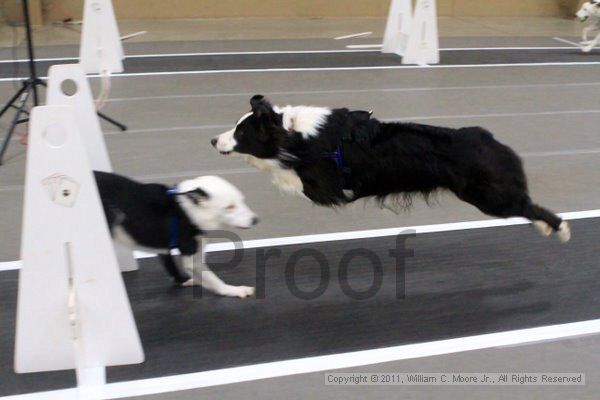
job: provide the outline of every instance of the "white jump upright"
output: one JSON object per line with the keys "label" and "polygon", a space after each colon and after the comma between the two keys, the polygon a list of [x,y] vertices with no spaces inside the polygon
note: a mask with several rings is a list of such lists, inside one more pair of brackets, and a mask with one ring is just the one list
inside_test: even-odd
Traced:
{"label": "white jump upright", "polygon": [[[91,159],[92,169],[101,171],[112,172],[112,168],[93,101],[92,93],[85,75],[95,73],[102,75],[102,92],[99,97],[102,104],[108,95],[110,74],[123,72],[123,66],[124,52],[111,0],[85,0],[84,5],[83,22],[80,49],[80,66],[72,65],[53,66],[50,70],[50,76],[56,76],[56,80],[50,80],[48,95],[48,104],[55,105],[67,104],[72,105],[77,109],[78,122],[89,121],[91,126],[80,126],[80,132],[84,132],[84,139]],[[130,271],[138,269],[138,265],[131,251],[119,244],[115,243],[118,260],[122,271]],[[59,89],[63,81],[68,79],[75,81],[77,88],[77,92],[70,96]]]}
{"label": "white jump upright", "polygon": [[84,0],[84,6],[83,23],[80,47],[80,63],[87,74],[97,73],[101,74],[108,73],[116,73],[123,72],[123,65],[122,61],[125,57],[112,3],[111,0]]}
{"label": "white jump upright", "polygon": [[402,61],[403,64],[416,64],[421,65],[434,64],[438,64],[440,60],[438,30],[436,4],[436,0],[417,0],[406,47]]}
{"label": "white jump upright", "polygon": [[404,55],[410,30],[412,15],[412,0],[391,0],[389,12],[385,31],[382,49],[382,53],[394,53],[401,56]]}
{"label": "white jump upright", "polygon": [[34,108],[31,116],[26,175],[21,255],[22,263],[19,278],[15,352],[15,371],[19,373],[75,369],[83,398],[98,398],[105,380],[105,366],[139,363],[144,360],[143,350],[117,261],[84,141],[80,134],[75,108],[71,106],[45,106]]}
{"label": "white jump upright", "polygon": [[[77,64],[53,65],[49,71],[47,98],[47,105],[69,105],[74,107],[76,114],[76,122],[88,154],[92,169],[102,171],[109,172],[113,170],[102,132],[100,122],[95,109],[91,90],[87,79],[81,66]],[[115,242],[115,247],[121,271],[131,271],[139,268],[131,250]]]}

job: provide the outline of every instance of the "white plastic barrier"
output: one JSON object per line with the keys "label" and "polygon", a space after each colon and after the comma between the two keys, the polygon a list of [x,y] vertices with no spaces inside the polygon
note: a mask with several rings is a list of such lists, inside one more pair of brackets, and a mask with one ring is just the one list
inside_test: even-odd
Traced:
{"label": "white plastic barrier", "polygon": [[[102,132],[100,123],[94,105],[91,90],[87,79],[81,66],[77,64],[53,65],[49,71],[47,98],[47,105],[69,105],[74,106],[78,130],[81,134],[93,170],[112,172],[112,167]],[[134,257],[132,251],[115,242],[119,264],[122,271],[130,271],[138,269],[137,262]]]}
{"label": "white plastic barrier", "polygon": [[408,41],[402,62],[404,64],[416,64],[421,65],[434,64],[438,64],[440,60],[438,30],[436,4],[435,0],[417,0],[409,34]]}
{"label": "white plastic barrier", "polygon": [[382,52],[387,53],[394,53],[402,56],[404,54],[406,47],[410,30],[412,15],[412,0],[391,0],[390,8],[387,21],[384,37]]}
{"label": "white plastic barrier", "polygon": [[125,57],[111,0],[85,0],[84,7],[82,33],[80,47],[80,62],[86,74],[97,73],[114,73],[123,72],[123,65],[122,61]]}
{"label": "white plastic barrier", "polygon": [[75,108],[71,106],[44,106],[34,108],[31,116],[26,175],[21,255],[23,262],[20,270],[16,329],[15,358],[15,370],[20,373],[70,369],[77,369],[78,384],[89,399],[89,391],[100,390],[104,382],[104,366],[142,363],[144,354],[117,261],[84,143],[79,134]]}

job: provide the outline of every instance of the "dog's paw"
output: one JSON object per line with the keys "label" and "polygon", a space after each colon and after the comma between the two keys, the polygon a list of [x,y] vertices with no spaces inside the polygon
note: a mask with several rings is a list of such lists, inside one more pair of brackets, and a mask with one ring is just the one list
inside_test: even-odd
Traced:
{"label": "dog's paw", "polygon": [[196,283],[192,278],[191,280],[191,278],[186,281],[182,283],[181,284],[182,287],[191,287],[197,284]]}
{"label": "dog's paw", "polygon": [[591,45],[588,45],[582,48],[582,51],[585,53],[589,53],[594,48],[594,44],[589,44]]}
{"label": "dog's paw", "polygon": [[559,239],[562,243],[565,243],[569,241],[571,237],[571,230],[569,225],[568,222],[564,221],[560,224],[558,232],[557,230],[557,235]]}
{"label": "dog's paw", "polygon": [[550,236],[552,232],[552,227],[544,221],[537,220],[533,222],[534,229],[535,228],[542,236],[546,237]]}
{"label": "dog's paw", "polygon": [[241,286],[229,286],[218,294],[220,294],[224,296],[231,297],[245,298],[254,295],[255,291],[255,287]]}

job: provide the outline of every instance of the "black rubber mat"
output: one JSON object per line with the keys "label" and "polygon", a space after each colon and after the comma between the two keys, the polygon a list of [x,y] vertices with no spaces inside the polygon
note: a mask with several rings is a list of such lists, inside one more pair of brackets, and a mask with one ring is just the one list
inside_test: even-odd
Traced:
{"label": "black rubber mat", "polygon": [[[213,267],[226,282],[260,287],[258,298],[242,299],[223,298],[173,286],[154,259],[143,260],[139,271],[128,273],[124,276],[146,354],[146,362],[140,365],[109,368],[107,377],[110,382],[163,376],[290,359],[430,341],[600,318],[600,273],[597,243],[600,239],[600,219],[573,221],[573,240],[562,246],[555,238],[541,239],[529,225],[417,235],[406,239],[407,255],[404,268],[389,253],[397,247],[395,237],[377,238],[246,251],[239,266],[225,271]],[[75,384],[73,371],[38,374],[15,375],[12,370],[17,271],[0,273],[0,322],[3,329],[0,341],[0,395],[5,395],[68,387]],[[231,258],[231,253],[213,253],[208,258],[211,265]],[[373,286],[377,288],[365,300],[356,292],[365,292]],[[340,263],[343,258],[350,259],[349,263]],[[265,262],[265,257],[279,250]],[[314,257],[320,258],[321,268]]]}
{"label": "black rubber mat", "polygon": [[[224,55],[169,57],[128,58],[125,62],[125,72],[132,73],[186,71],[258,69],[328,68],[347,68],[401,65],[401,57],[391,54],[384,54],[377,52],[360,51],[347,53],[324,53]],[[482,50],[441,51],[441,65],[473,65],[496,64],[549,63],[591,63],[600,62],[600,49],[587,54],[582,53],[578,48],[568,49],[521,50]],[[15,72],[15,65],[11,63],[0,64],[0,78],[8,78],[22,75],[26,69],[26,64],[19,64],[19,72]],[[51,65],[63,63],[73,63],[74,61],[59,62],[55,61],[37,62],[39,75],[46,75],[48,69]]]}

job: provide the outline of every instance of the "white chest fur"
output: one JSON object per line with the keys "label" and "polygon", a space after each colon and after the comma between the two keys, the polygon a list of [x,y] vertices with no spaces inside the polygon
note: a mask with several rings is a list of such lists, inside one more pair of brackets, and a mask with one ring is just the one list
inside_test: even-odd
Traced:
{"label": "white chest fur", "polygon": [[303,193],[303,185],[301,180],[293,169],[286,169],[282,168],[277,160],[269,159],[261,159],[251,156],[247,156],[246,160],[251,165],[263,171],[270,173],[272,177],[272,183],[276,185],[282,192],[299,195],[305,197]]}

